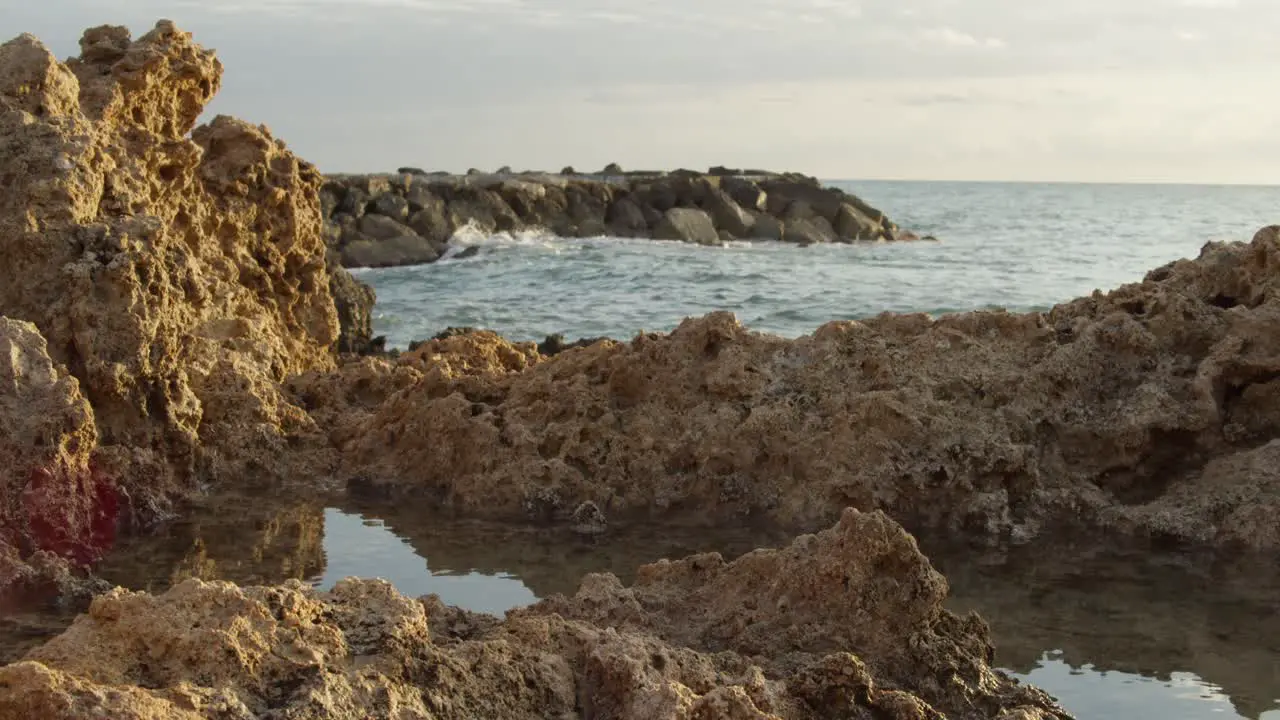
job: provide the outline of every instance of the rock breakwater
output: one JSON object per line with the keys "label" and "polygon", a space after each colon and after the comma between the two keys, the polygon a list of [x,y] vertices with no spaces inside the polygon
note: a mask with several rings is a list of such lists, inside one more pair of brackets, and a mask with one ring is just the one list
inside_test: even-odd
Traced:
{"label": "rock breakwater", "polygon": [[484,233],[541,230],[565,237],[617,236],[640,237],[713,245],[735,239],[765,239],[808,245],[813,243],[918,240],[859,198],[801,175],[758,172],[748,175],[715,167],[706,173],[683,170],[659,173],[616,173],[587,176],[572,174],[427,174],[408,167],[409,172],[391,175],[329,176],[320,194],[328,245],[346,267],[374,267],[429,263],[445,255],[451,236],[467,226]]}

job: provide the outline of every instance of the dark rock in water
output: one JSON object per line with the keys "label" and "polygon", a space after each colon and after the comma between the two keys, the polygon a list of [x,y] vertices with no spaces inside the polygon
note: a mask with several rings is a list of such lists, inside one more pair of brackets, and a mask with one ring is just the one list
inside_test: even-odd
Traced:
{"label": "dark rock in water", "polygon": [[704,245],[716,245],[720,243],[720,238],[710,217],[706,212],[693,208],[672,208],[665,213],[661,222],[654,228],[653,235],[654,239],[677,240]]}
{"label": "dark rock in water", "polygon": [[330,261],[328,265],[330,293],[333,297],[338,317],[340,330],[336,345],[337,351],[341,353],[360,353],[367,352],[371,346],[372,324],[372,310],[376,301],[376,294],[372,287],[358,280],[337,263]]}
{"label": "dark rock in water", "polygon": [[411,232],[407,235],[381,240],[362,240],[348,243],[341,250],[342,263],[349,267],[392,267],[431,263],[438,259],[441,253],[430,241]]}
{"label": "dark rock in water", "polygon": [[465,259],[476,256],[480,253],[480,246],[467,246],[451,258],[457,260]]}
{"label": "dark rock in water", "polygon": [[635,201],[628,197],[624,197],[613,203],[607,211],[606,220],[610,230],[615,234],[622,237],[634,237],[646,235],[649,229],[649,225],[644,213],[640,207]]}
{"label": "dark rock in water", "polygon": [[407,166],[405,167],[401,167],[397,169],[397,173],[404,175],[404,174],[420,176],[426,176],[427,174],[425,170],[415,167]]}
{"label": "dark rock in water", "polygon": [[543,342],[537,345],[538,352],[545,356],[552,356],[568,350],[584,347],[588,347],[598,342],[609,339],[605,337],[583,338],[571,343],[566,343],[565,338],[562,334],[555,334],[546,336]]}
{"label": "dark rock in water", "polygon": [[829,222],[825,218],[819,217],[808,219],[796,219],[787,221],[785,225],[784,241],[807,245],[815,243],[828,243],[837,241],[837,237]]}
{"label": "dark rock in water", "polygon": [[711,217],[716,228],[729,234],[729,239],[749,237],[754,223],[754,218],[728,195],[718,188],[710,188],[704,201],[702,207]]}

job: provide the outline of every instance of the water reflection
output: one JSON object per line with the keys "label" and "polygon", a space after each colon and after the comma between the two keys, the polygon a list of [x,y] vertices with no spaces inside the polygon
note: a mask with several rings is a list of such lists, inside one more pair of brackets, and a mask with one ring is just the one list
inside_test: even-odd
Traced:
{"label": "water reflection", "polygon": [[[922,539],[921,545],[952,585],[952,609],[980,611],[992,628],[999,665],[1054,694],[1081,720],[1109,718],[1238,718],[1280,720],[1280,620],[1274,599],[1280,596],[1280,568],[1263,565],[1063,541],[999,552],[955,548],[953,541]],[[730,559],[757,547],[780,546],[791,538],[779,532],[747,527],[721,529],[655,528],[624,530],[588,540],[564,530],[459,520],[410,504],[383,504],[339,498],[276,499],[212,497],[153,535],[129,539],[98,568],[104,579],[128,587],[159,592],[189,576],[248,584],[303,579],[326,588],[345,576],[383,577],[409,595],[436,593],[447,603],[496,614],[551,594],[574,592],[583,574],[610,571],[630,583],[639,564],[716,549]],[[69,616],[38,612],[0,619],[0,661],[15,659],[30,644],[66,626]]]}

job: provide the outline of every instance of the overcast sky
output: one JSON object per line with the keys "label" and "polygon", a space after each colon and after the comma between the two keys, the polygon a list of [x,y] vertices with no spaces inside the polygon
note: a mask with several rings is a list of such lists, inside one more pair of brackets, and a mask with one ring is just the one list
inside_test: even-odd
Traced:
{"label": "overcast sky", "polygon": [[109,9],[99,0],[0,0],[0,29],[35,33],[61,58],[76,53],[81,30],[102,23],[125,24],[138,35],[168,16],[218,53],[226,66],[223,91],[209,110],[267,124],[296,151],[328,172],[389,170],[401,165],[458,171],[477,168],[596,169],[613,160],[630,169],[728,165],[797,170],[827,178],[870,178],[1275,183],[1280,162],[1280,95],[1275,90],[1280,63],[1280,0],[522,0],[116,0]]}

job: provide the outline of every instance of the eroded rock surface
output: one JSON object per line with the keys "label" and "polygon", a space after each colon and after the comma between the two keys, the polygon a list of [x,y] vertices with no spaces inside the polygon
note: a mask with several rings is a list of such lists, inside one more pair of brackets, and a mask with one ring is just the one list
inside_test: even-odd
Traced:
{"label": "eroded rock surface", "polygon": [[1048,697],[991,669],[986,626],[975,616],[960,618],[941,608],[947,587],[905,532],[884,514],[848,510],[835,527],[814,536],[802,536],[784,550],[760,550],[728,564],[715,554],[644,566],[630,589],[610,575],[589,575],[574,598],[559,596],[508,615],[505,621],[445,607],[431,596],[421,602],[402,597],[383,581],[344,581],[327,594],[294,582],[272,589],[188,580],[159,597],[120,590],[101,596],[67,632],[0,672],[0,718],[366,717],[703,719],[769,718],[1067,718]]}
{"label": "eroded rock surface", "polygon": [[1280,404],[1270,401],[1280,388],[1280,240],[1270,227],[1249,243],[1208,244],[1200,257],[1153,270],[1142,282],[1063,304],[1046,313],[976,312],[939,317],[888,314],[862,322],[833,322],[795,341],[748,332],[727,312],[687,321],[669,335],[644,335],[628,343],[602,342],[545,359],[486,332],[424,344],[391,365],[358,365],[365,386],[386,385],[376,401],[344,414],[332,392],[316,406],[333,418],[349,476],[438,498],[454,508],[492,516],[567,519],[578,504],[591,500],[609,517],[690,517],[703,522],[758,515],[800,527],[826,522],[843,507],[880,508],[911,524],[951,527],[1020,539],[1031,537],[1047,522],[1083,522],[1212,544],[1280,548],[1280,482],[1275,473]]}
{"label": "eroded rock surface", "polygon": [[[326,270],[318,197],[321,175],[294,156],[264,128],[221,116],[198,128],[195,121],[220,87],[222,67],[214,55],[165,20],[136,41],[122,27],[104,26],[85,31],[79,57],[60,63],[33,36],[23,34],[0,48],[0,315],[34,324],[34,328],[2,328],[15,363],[29,363],[11,390],[15,403],[53,383],[64,405],[50,408],[45,427],[12,428],[14,445],[45,439],[32,462],[0,468],[6,499],[39,497],[32,508],[71,508],[66,532],[76,545],[90,523],[83,505],[94,493],[116,497],[143,518],[165,514],[168,498],[201,482],[283,477],[300,458],[282,451],[317,433],[313,421],[280,393],[279,382],[304,370],[332,368],[339,326]],[[38,511],[30,508],[16,541],[23,553],[32,550]]]}

